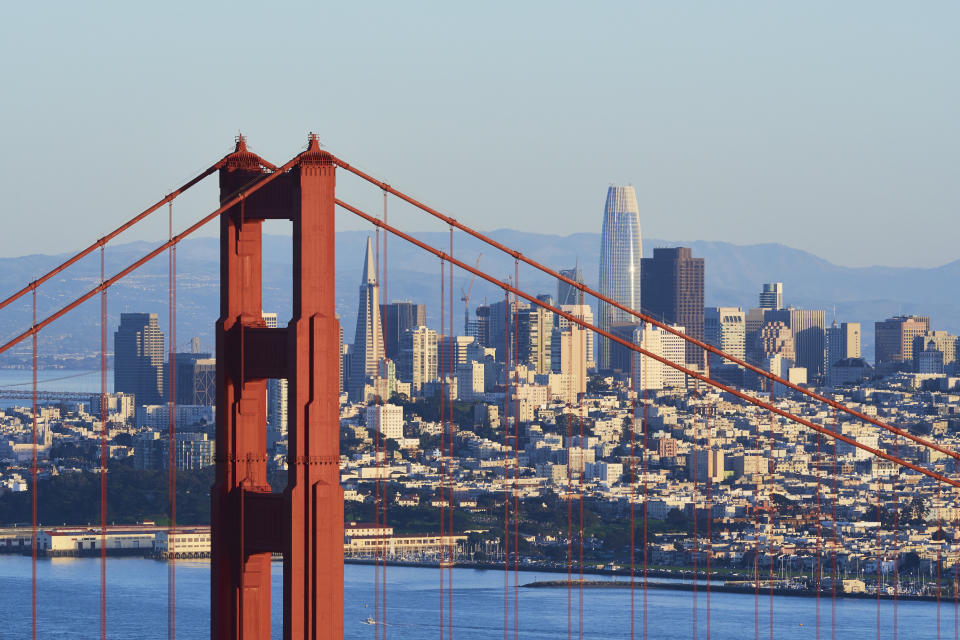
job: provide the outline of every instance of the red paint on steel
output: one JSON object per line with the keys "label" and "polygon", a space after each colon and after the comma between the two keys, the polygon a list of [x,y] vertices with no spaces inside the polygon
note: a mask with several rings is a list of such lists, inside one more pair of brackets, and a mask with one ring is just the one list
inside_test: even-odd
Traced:
{"label": "red paint on steel", "polygon": [[[37,402],[38,334],[35,330],[32,334],[32,451],[31,474],[32,530],[31,552],[32,556],[31,606],[32,624],[31,629],[32,639],[36,640],[37,630],[37,528],[38,524],[37,513],[38,485],[37,461],[38,457],[37,424]],[[37,322],[36,304],[37,300],[37,290],[35,286],[32,290],[32,326],[36,328]]]}
{"label": "red paint on steel", "polygon": [[[176,244],[170,244],[168,260],[168,303],[169,339],[168,362],[168,500],[169,521],[168,526],[168,640],[174,640],[176,636],[176,497],[177,476],[176,403]],[[168,206],[168,227],[169,239],[173,239],[173,218],[172,201]]]}
{"label": "red paint on steel", "polygon": [[[311,136],[307,150],[277,170],[240,146],[219,171],[222,207],[204,221],[221,216],[221,316],[217,323],[217,436],[216,479],[212,490],[211,637],[217,640],[270,638],[270,553],[283,553],[283,638],[343,638],[343,493],[339,485],[338,326],[334,314],[334,204],[335,170],[331,156],[320,149],[315,136]],[[292,220],[293,316],[286,328],[266,329],[261,316],[262,220],[269,218]],[[289,379],[288,482],[283,494],[272,494],[266,478],[265,381],[269,378]]]}
{"label": "red paint on steel", "polygon": [[[100,403],[101,434],[100,445],[100,520],[101,528],[100,545],[100,634],[101,640],[106,640],[106,540],[107,518],[107,474],[109,459],[106,387],[107,389],[106,361],[107,339],[107,293],[105,289],[101,292],[100,309],[100,380],[101,384]],[[100,251],[100,281],[103,282],[105,275],[105,247],[101,244]]]}
{"label": "red paint on steel", "polygon": [[798,385],[748,362],[731,355],[705,342],[696,339],[654,318],[620,303],[583,284],[571,279],[479,232],[393,188],[389,185],[352,166],[341,159],[334,157],[334,162],[342,168],[390,193],[429,214],[532,267],[624,312],[653,325],[728,361],[751,371],[756,374],[876,426],[900,435],[923,446],[936,450],[960,462],[960,453],[947,449],[850,408],[836,401]]}
{"label": "red paint on steel", "polygon": [[[453,489],[453,483],[451,479],[449,495],[450,501],[448,515],[449,519],[448,528],[449,541],[447,546],[448,552],[448,563],[447,567],[448,587],[448,638],[452,640],[453,618],[453,564],[455,560]],[[449,266],[449,282],[448,293],[449,297],[448,312],[448,327],[450,335],[448,342],[448,361],[451,372],[451,378],[456,379],[456,370],[455,366],[457,362],[454,358],[453,299],[453,267],[452,262]],[[452,397],[448,402],[448,424],[450,431],[448,438],[449,452],[449,458],[452,464],[454,452],[454,411]],[[451,226],[450,231],[450,255],[453,255],[453,230]],[[386,237],[390,234],[384,233],[386,248]]]}
{"label": "red paint on steel", "polygon": [[440,634],[440,640],[444,639],[445,591],[445,576],[444,572],[445,550],[443,546],[443,538],[445,533],[447,500],[445,491],[446,477],[446,444],[445,403],[448,360],[443,358],[443,341],[445,326],[445,300],[446,296],[445,283],[445,262],[441,258],[440,265],[440,333],[441,341],[439,345],[440,393],[439,401],[440,439],[440,476],[439,489],[440,507],[439,522],[440,544],[440,586],[439,590]]}

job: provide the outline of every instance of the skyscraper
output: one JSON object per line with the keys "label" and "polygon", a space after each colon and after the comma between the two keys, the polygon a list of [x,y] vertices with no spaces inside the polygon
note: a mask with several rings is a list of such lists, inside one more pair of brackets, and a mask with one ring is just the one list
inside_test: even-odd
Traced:
{"label": "skyscraper", "polygon": [[759,295],[759,308],[764,309],[777,310],[783,308],[783,283],[779,282],[773,283],[766,283],[762,285],[762,289]]}
{"label": "skyscraper", "polygon": [[374,265],[371,240],[368,236],[363,272],[359,289],[359,298],[355,338],[350,353],[349,391],[351,398],[362,398],[365,385],[368,377],[376,376],[379,360],[384,357],[382,327],[380,318],[379,291],[376,270]]}
{"label": "skyscraper", "polygon": [[[641,310],[641,266],[642,250],[638,208],[635,191],[632,186],[619,187],[610,186],[607,193],[602,230],[599,276],[599,293],[631,309]],[[598,325],[600,329],[607,330],[614,325],[638,322],[634,316],[601,301],[598,305]],[[601,369],[609,369],[611,365],[610,359],[611,345],[608,339],[600,339],[597,365]]]}
{"label": "skyscraper", "polygon": [[408,301],[395,301],[389,304],[382,304],[380,308],[383,324],[383,338],[386,357],[394,360],[398,360],[401,349],[401,342],[406,331],[412,329],[426,325],[425,304],[418,304]]}
{"label": "skyscraper", "polygon": [[[283,435],[287,435],[288,405],[288,379],[268,379],[267,384],[267,424]],[[278,328],[278,318],[276,313],[262,312],[262,316],[268,328]]]}
{"label": "skyscraper", "polygon": [[[703,341],[704,295],[704,258],[692,258],[691,248],[677,247],[673,248],[655,248],[653,257],[642,259],[643,310],[656,319],[666,323],[684,326],[687,335]],[[687,342],[686,349],[686,363],[699,367],[704,367],[704,351],[699,347]]]}
{"label": "skyscraper", "polygon": [[157,314],[151,313],[122,313],[120,323],[114,337],[115,362],[114,367],[114,391],[118,393],[133,394],[138,405],[161,404],[167,400],[163,397],[164,384],[163,380],[164,360],[164,333],[159,329]]}
{"label": "skyscraper", "polygon": [[794,342],[796,366],[806,368],[810,378],[824,373],[825,333],[825,310],[814,310],[796,309],[791,307],[786,309],[772,310],[765,310],[764,317],[766,322],[782,322],[791,330]]}
{"label": "skyscraper", "polygon": [[828,376],[834,364],[842,360],[861,357],[861,330],[860,323],[847,323],[837,324],[835,320],[831,326],[826,331],[826,352],[825,371]]}
{"label": "skyscraper", "polygon": [[438,379],[438,362],[437,333],[425,326],[419,326],[406,331],[401,340],[401,350],[399,364],[399,373],[402,380],[411,384],[411,391],[415,394],[419,393],[424,383],[433,382]]}
{"label": "skyscraper", "polygon": [[875,358],[878,369],[882,365],[887,365],[895,368],[905,363],[909,363],[913,358],[913,339],[924,334],[930,329],[930,322],[929,317],[912,316],[897,316],[883,321],[875,322]]}
{"label": "skyscraper", "polygon": [[518,361],[527,365],[537,373],[548,373],[551,368],[551,345],[553,337],[554,319],[554,313],[537,306],[524,309],[518,312],[517,323],[517,338]]}
{"label": "skyscraper", "polygon": [[[557,286],[557,295],[556,306],[571,305],[575,305],[580,304],[580,290],[563,281],[558,281]],[[571,269],[560,270],[559,274],[580,284],[584,284],[583,275],[578,266]]]}
{"label": "skyscraper", "polygon": [[[569,305],[560,305],[561,310],[591,325],[595,322],[591,307],[587,304],[571,304]],[[591,330],[585,330],[586,364],[587,369],[591,370],[596,368],[596,364],[594,356],[594,351],[595,333]],[[569,326],[579,326],[562,316],[555,317],[555,332],[564,330]]]}
{"label": "skyscraper", "polygon": [[[738,307],[713,307],[704,309],[704,341],[726,353],[741,359],[745,359],[746,349],[745,313]],[[711,354],[709,359],[711,372],[717,372],[723,367],[731,365],[729,361],[719,356]]]}

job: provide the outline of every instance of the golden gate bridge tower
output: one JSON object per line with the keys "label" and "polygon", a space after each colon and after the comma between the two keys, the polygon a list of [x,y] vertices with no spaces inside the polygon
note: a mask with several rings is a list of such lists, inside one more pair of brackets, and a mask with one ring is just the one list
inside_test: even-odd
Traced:
{"label": "golden gate bridge tower", "polygon": [[[334,314],[334,206],[335,168],[332,156],[320,148],[314,135],[296,164],[248,197],[242,190],[271,172],[282,171],[248,150],[242,136],[219,170],[221,204],[239,198],[220,218],[221,285],[220,314],[216,329],[217,383],[216,478],[212,493],[211,637],[216,640],[270,638],[270,554],[283,554],[283,638],[343,638],[343,494],[339,484],[338,327]],[[268,329],[262,319],[262,222],[273,218],[292,221],[293,313],[288,327]],[[288,484],[283,493],[273,494],[267,481],[266,380],[272,377],[289,379]]]}

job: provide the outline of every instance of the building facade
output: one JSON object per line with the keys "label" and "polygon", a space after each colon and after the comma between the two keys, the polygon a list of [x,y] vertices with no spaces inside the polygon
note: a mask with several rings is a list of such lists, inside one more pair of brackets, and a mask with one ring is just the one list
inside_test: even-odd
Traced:
{"label": "building facade", "polygon": [[357,319],[354,342],[350,350],[350,363],[348,392],[353,399],[360,398],[363,394],[368,377],[376,377],[378,364],[381,358],[385,357],[380,316],[379,289],[376,270],[373,259],[372,240],[368,236],[363,272],[359,289],[359,297]]}
{"label": "building facade", "polygon": [[875,358],[877,367],[891,367],[895,368],[909,365],[913,359],[913,344],[914,338],[921,336],[930,330],[930,322],[929,317],[914,316],[897,316],[875,323]]}
{"label": "building facade", "polygon": [[[599,271],[599,293],[630,309],[639,311],[641,307],[641,269],[642,249],[638,207],[635,190],[632,186],[610,186],[607,193],[601,236],[601,247]],[[598,328],[607,330],[614,325],[638,322],[635,317],[600,300],[598,304]],[[600,338],[597,364],[600,369],[607,370],[611,368],[611,345],[609,340]]]}
{"label": "building facade", "polygon": [[426,325],[426,312],[424,304],[419,304],[408,301],[395,301],[389,304],[380,305],[381,316],[383,325],[383,340],[386,357],[395,361],[399,359],[404,335],[409,330]]}
{"label": "building facade", "polygon": [[118,393],[133,394],[137,405],[158,404],[166,401],[164,394],[164,333],[159,329],[157,313],[122,313],[120,323],[114,337],[114,391]]}
{"label": "building facade", "polygon": [[[642,259],[642,273],[643,310],[656,319],[667,324],[684,326],[686,334],[698,340],[703,340],[704,304],[704,273],[705,267],[703,258],[693,258],[691,249],[683,247],[670,248],[655,248],[653,257]],[[705,354],[703,349],[691,343],[686,343],[686,362],[700,368],[705,367]]]}

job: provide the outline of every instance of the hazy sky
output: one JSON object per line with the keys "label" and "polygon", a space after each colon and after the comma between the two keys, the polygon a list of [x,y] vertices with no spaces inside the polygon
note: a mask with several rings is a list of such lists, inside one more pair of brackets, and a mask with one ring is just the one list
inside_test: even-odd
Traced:
{"label": "hazy sky", "polygon": [[[960,258],[960,124],[960,2],[629,2],[617,3],[305,2],[8,3],[0,22],[2,193],[0,255],[77,250],[228,152],[238,129],[248,135],[251,147],[277,164],[301,150],[309,131],[317,131],[328,150],[482,229],[505,227],[559,233],[599,230],[607,184],[631,182],[637,188],[644,235],[657,238],[787,243],[844,265],[936,265]],[[176,211],[183,222],[216,204],[212,185]],[[344,197],[372,207],[379,197],[343,177]],[[397,210],[410,229],[428,226]],[[166,228],[161,219],[145,233],[157,238]]]}

